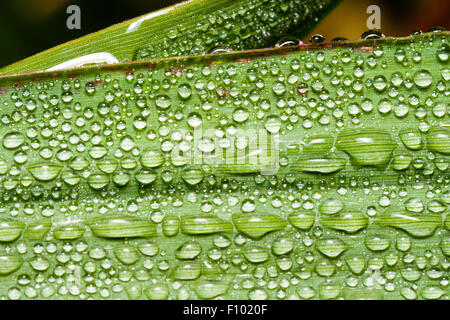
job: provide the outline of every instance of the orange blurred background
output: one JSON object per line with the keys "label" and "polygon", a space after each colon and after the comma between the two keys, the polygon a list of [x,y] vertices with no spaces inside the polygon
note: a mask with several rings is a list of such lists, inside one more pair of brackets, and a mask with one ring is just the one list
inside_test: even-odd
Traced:
{"label": "orange blurred background", "polygon": [[373,5],[379,6],[381,14],[381,31],[387,36],[407,36],[414,30],[419,30],[426,31],[433,27],[438,26],[443,27],[448,30],[450,27],[449,23],[450,9],[450,0],[349,0],[345,0],[333,11],[304,39],[307,41],[312,34],[319,33],[329,39],[340,36],[353,40],[359,38],[363,32],[367,30],[366,22],[370,15],[366,13],[368,6]]}

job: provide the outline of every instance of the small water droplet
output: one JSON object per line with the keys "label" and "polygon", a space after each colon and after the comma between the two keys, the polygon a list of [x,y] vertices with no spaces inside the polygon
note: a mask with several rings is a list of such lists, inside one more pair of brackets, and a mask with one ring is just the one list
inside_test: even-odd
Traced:
{"label": "small water droplet", "polygon": [[361,35],[360,39],[363,40],[371,40],[383,38],[386,37],[381,32],[374,30],[367,30]]}
{"label": "small water droplet", "polygon": [[296,46],[302,44],[302,43],[298,38],[292,37],[284,37],[278,41],[275,45],[276,49],[277,48],[288,46]]}
{"label": "small water droplet", "polygon": [[309,41],[312,44],[319,44],[325,42],[325,38],[320,34],[315,34],[312,36],[311,37]]}

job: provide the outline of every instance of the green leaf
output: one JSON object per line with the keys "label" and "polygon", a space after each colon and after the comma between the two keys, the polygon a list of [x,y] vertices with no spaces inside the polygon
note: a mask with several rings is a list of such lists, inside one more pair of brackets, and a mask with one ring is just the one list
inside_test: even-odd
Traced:
{"label": "green leaf", "polygon": [[[83,63],[120,62],[135,60],[148,60],[152,58],[201,54],[218,46],[235,50],[250,49],[273,46],[275,42],[288,34],[292,33],[301,38],[305,35],[329,12],[338,4],[341,0],[280,0],[276,1],[260,0],[193,0],[180,3],[116,25],[63,44],[3,68],[0,72],[4,74],[35,71],[48,69],[77,58],[83,57]],[[72,62],[72,67],[76,63],[82,62]]]}
{"label": "green leaf", "polygon": [[[446,213],[450,204],[448,143],[450,135],[448,85],[450,78],[448,32],[408,37],[255,50],[216,55],[171,58],[50,72],[38,72],[0,77],[2,157],[0,161],[2,221],[0,225],[0,296],[10,298],[53,298],[202,299],[220,297],[231,299],[336,299],[448,299],[445,279],[449,269],[450,219]],[[107,272],[109,285],[101,287]],[[23,279],[30,279],[28,286],[21,286]]]}

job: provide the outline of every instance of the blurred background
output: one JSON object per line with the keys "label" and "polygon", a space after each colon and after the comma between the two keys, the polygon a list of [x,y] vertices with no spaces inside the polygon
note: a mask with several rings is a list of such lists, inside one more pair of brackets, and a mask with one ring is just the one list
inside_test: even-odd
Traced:
{"label": "blurred background", "polygon": [[[170,5],[181,1],[173,0],[104,0],[100,1],[88,0],[2,0],[2,10],[0,10],[0,34],[3,50],[0,50],[0,67],[4,66],[54,46],[129,19]],[[367,28],[366,21],[369,16],[366,12],[368,5],[378,5],[381,10],[381,31],[387,36],[405,36],[417,29],[426,31],[435,26],[441,26],[449,30],[450,0],[345,0],[302,41],[307,42],[311,34],[320,33],[328,40],[340,36],[350,39],[358,39]],[[67,30],[66,25],[66,20],[68,16],[65,9],[72,4],[78,5],[81,9],[81,30]]]}

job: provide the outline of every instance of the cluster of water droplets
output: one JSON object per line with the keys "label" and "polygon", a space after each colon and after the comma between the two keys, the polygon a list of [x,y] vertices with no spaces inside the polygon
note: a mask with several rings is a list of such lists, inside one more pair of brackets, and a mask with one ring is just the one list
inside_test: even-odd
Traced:
{"label": "cluster of water droplets", "polygon": [[[257,56],[239,61],[205,59],[203,63],[180,61],[98,75],[8,83],[2,83],[0,126],[1,145],[0,176],[0,297],[9,299],[58,298],[205,299],[214,298],[254,299],[417,298],[431,299],[448,298],[448,278],[450,247],[450,220],[446,212],[450,203],[449,176],[450,133],[448,94],[450,48],[447,35],[438,33],[397,45],[363,46],[292,52],[284,56]],[[244,159],[250,158],[249,149],[255,136],[240,133],[258,128],[270,137],[278,137],[278,151],[256,163],[240,162],[226,164],[215,150],[231,150]],[[191,151],[203,155],[199,164],[173,150]],[[268,175],[262,169],[271,168],[275,159],[277,171]],[[259,152],[273,146],[265,142],[259,142]],[[195,135],[199,130],[204,133],[198,140]]]}
{"label": "cluster of water droplets", "polygon": [[320,1],[284,1],[275,2],[264,0],[251,0],[242,5],[230,5],[215,11],[201,21],[193,23],[189,18],[180,24],[173,26],[169,31],[153,35],[149,43],[137,49],[132,60],[147,60],[159,57],[170,57],[190,55],[197,55],[226,52],[231,49],[236,50],[260,48],[269,45],[273,39],[278,39],[290,29],[295,26],[308,26],[318,21],[314,18],[319,12],[326,11],[331,2],[326,0]]}

